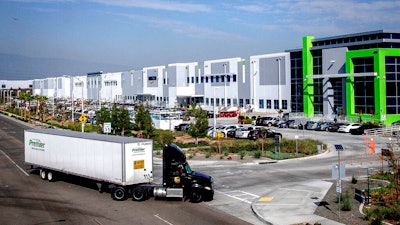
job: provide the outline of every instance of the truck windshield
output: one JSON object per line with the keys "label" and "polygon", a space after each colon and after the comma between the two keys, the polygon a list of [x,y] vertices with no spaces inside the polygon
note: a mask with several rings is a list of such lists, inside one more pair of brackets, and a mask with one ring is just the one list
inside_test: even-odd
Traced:
{"label": "truck windshield", "polygon": [[184,166],[187,174],[191,174],[192,172],[190,165],[187,163],[185,163]]}

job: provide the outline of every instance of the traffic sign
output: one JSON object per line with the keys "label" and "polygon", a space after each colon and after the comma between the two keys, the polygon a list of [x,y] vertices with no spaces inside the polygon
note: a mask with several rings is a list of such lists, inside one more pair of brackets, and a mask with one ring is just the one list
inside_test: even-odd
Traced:
{"label": "traffic sign", "polygon": [[111,122],[105,122],[103,126],[103,132],[106,133],[111,133]]}
{"label": "traffic sign", "polygon": [[83,123],[85,123],[87,119],[85,115],[82,114],[79,118],[79,121]]}

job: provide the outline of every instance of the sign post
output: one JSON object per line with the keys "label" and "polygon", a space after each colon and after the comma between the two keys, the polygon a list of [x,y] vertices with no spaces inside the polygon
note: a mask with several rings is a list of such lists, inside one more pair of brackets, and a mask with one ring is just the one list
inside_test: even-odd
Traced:
{"label": "sign post", "polygon": [[83,113],[79,118],[80,123],[81,121],[82,127],[82,132],[84,132],[84,124],[86,123],[87,119],[87,118]]}
{"label": "sign post", "polygon": [[337,176],[337,185],[336,190],[338,193],[338,212],[339,218],[340,220],[340,216],[341,200],[341,196],[342,190],[341,177],[344,175],[344,165],[343,168],[343,175],[341,173],[342,166],[340,160],[340,152],[344,150],[342,145],[338,144],[339,145],[335,145],[335,148],[338,153],[338,160],[337,169],[338,167]]}

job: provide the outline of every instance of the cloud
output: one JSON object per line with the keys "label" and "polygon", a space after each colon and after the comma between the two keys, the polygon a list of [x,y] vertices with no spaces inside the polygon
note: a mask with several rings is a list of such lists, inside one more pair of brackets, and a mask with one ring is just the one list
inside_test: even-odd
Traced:
{"label": "cloud", "polygon": [[89,0],[92,2],[96,3],[116,6],[125,7],[138,8],[142,8],[158,10],[174,11],[181,12],[207,12],[212,11],[210,7],[204,4],[182,3],[176,1],[156,0]]}
{"label": "cloud", "polygon": [[133,14],[124,14],[122,13],[117,15],[125,17],[135,21],[139,21],[144,22],[153,26],[172,31],[176,33],[184,34],[189,37],[198,38],[220,40],[231,39],[242,40],[246,39],[244,36],[238,35],[230,33],[199,26],[185,22],[180,21],[176,20],[161,18],[149,16],[145,16]]}

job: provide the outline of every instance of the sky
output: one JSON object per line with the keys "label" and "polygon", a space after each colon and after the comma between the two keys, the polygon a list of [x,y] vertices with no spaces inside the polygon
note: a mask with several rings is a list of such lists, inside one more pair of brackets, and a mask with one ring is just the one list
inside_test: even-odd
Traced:
{"label": "sky", "polygon": [[377,30],[399,31],[400,11],[400,0],[315,0],[201,0],[39,0],[0,0],[0,80],[13,80],[30,79],[68,75],[84,75],[89,72],[101,71],[108,72],[116,72],[141,69],[145,67],[167,65],[171,63],[200,62],[207,60],[241,57],[248,60],[250,56],[282,52],[286,50],[302,48],[302,37],[309,35],[318,38]]}

